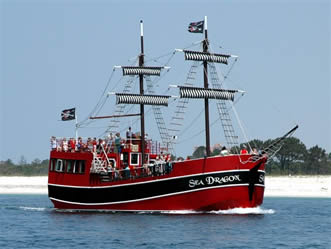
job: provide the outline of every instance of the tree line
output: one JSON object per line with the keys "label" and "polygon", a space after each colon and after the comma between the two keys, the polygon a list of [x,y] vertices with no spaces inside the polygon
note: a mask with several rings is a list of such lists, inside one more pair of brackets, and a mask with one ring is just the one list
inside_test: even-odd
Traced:
{"label": "tree line", "polygon": [[[289,137],[284,140],[284,143],[280,150],[270,159],[268,161],[266,168],[266,172],[273,175],[322,175],[331,174],[331,153],[327,153],[324,149],[316,145],[310,148],[307,148],[304,143],[295,137]],[[255,139],[248,142],[252,148],[256,148],[258,150],[262,150],[272,144],[275,140],[269,139],[265,141]],[[202,158],[205,154],[205,146],[200,146],[192,153],[192,158]],[[229,153],[238,153],[242,148],[247,147],[247,143],[245,144],[240,144],[240,146],[231,148]],[[214,149],[212,153],[213,156],[220,154],[220,149]]]}
{"label": "tree line", "polygon": [[25,157],[21,157],[21,160],[16,164],[10,159],[3,161],[0,162],[0,176],[44,176],[48,174],[48,170],[49,160],[44,160],[36,159],[29,163],[23,158]]}
{"label": "tree line", "polygon": [[[308,149],[305,144],[295,137],[290,137],[285,139],[282,147],[273,158],[269,159],[266,168],[266,173],[273,175],[322,175],[331,174],[331,153],[327,153],[324,149],[316,145]],[[23,155],[17,165],[10,159],[4,161],[0,161],[0,176],[43,176],[48,174],[48,170],[49,160],[42,160],[36,159],[29,163],[28,164]],[[258,150],[262,150],[272,144],[274,140],[269,139],[265,141],[255,139],[248,142],[252,148],[256,148]],[[201,158],[205,156],[205,146],[198,146],[195,150],[190,158]],[[240,146],[231,148],[229,153],[237,153],[248,144],[240,144]],[[212,157],[220,154],[220,148],[215,148],[212,153]]]}

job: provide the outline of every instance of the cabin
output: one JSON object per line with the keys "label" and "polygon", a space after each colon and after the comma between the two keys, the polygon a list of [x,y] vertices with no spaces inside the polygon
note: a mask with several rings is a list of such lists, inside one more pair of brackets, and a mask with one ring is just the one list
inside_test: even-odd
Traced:
{"label": "cabin", "polygon": [[[111,182],[141,178],[146,177],[160,176],[168,174],[172,171],[172,166],[170,160],[170,154],[166,152],[166,148],[162,148],[159,142],[145,139],[145,149],[143,154],[142,152],[140,135],[134,135],[125,139],[115,139],[108,137],[103,140],[101,139],[97,140],[89,139],[84,140],[80,137],[77,142],[72,138],[58,138],[52,137],[51,142],[53,145],[56,141],[56,146],[52,146],[52,150],[50,154],[49,171],[49,177],[58,183],[62,181],[68,183],[65,178],[73,183],[84,182],[87,184],[95,183],[96,184],[101,184],[104,182]],[[144,163],[142,163],[142,155],[144,155]]]}

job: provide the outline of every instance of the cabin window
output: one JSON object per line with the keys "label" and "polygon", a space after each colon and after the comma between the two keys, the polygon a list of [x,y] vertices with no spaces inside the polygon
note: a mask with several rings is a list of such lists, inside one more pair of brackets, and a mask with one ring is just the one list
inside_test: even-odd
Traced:
{"label": "cabin window", "polygon": [[56,166],[56,159],[51,159],[50,162],[50,171],[54,171]]}
{"label": "cabin window", "polygon": [[116,160],[112,158],[109,158],[110,163],[114,169],[115,167],[116,169]]}
{"label": "cabin window", "polygon": [[76,161],[72,160],[66,160],[67,171],[65,172],[69,173],[73,173],[74,162]]}
{"label": "cabin window", "polygon": [[73,171],[71,172],[76,173],[77,173],[77,167],[78,163],[77,162],[79,161],[75,160],[74,160],[72,161],[73,165]]}
{"label": "cabin window", "polygon": [[59,159],[58,160],[57,158],[56,163],[55,171],[59,172],[63,172],[64,167],[63,166],[63,160]]}
{"label": "cabin window", "polygon": [[123,159],[122,159],[124,163],[125,165],[125,163],[129,163],[129,154],[126,152],[124,152],[123,155]]}
{"label": "cabin window", "polygon": [[131,153],[131,165],[138,165],[139,163],[139,157],[140,159],[139,153]]}
{"label": "cabin window", "polygon": [[79,171],[77,171],[81,174],[84,174],[85,172],[85,161],[79,161]]}

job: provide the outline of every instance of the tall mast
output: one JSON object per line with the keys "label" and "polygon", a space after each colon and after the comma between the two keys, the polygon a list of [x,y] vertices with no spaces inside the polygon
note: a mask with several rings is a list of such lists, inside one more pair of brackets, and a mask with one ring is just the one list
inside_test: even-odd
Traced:
{"label": "tall mast", "polygon": [[[145,131],[144,112],[144,104],[140,104],[141,125],[141,143],[142,165],[144,165],[145,157]],[[142,67],[144,66],[144,52],[143,33],[143,22],[141,19],[140,24],[140,35],[141,49],[141,53],[139,56],[139,66]],[[139,74],[140,91],[140,95],[142,95],[144,94],[143,75],[144,74]]]}
{"label": "tall mast", "polygon": [[[206,156],[209,157],[211,153],[210,150],[210,140],[209,121],[209,105],[208,98],[206,98],[204,99],[205,109],[205,125],[206,145]],[[205,26],[204,28],[205,38],[203,42],[203,52],[208,52],[208,41],[207,22],[207,16],[205,16],[204,24]],[[204,71],[204,88],[207,89],[208,89],[208,65],[206,60],[205,59],[203,63]]]}

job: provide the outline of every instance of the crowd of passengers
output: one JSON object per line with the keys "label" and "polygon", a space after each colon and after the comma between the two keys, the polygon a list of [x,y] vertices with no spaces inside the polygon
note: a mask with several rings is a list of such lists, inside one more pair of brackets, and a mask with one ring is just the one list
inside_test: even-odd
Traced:
{"label": "crowd of passengers", "polygon": [[117,180],[132,179],[141,177],[152,176],[160,176],[165,174],[169,174],[172,170],[172,167],[170,154],[165,154],[164,155],[162,151],[159,156],[157,156],[155,161],[151,162],[148,164],[144,164],[144,166],[140,167],[135,166],[125,163],[115,167],[113,161],[106,167],[104,172],[101,172],[101,175],[105,176],[112,181]]}
{"label": "crowd of passengers", "polygon": [[127,141],[134,143],[140,139],[140,135],[131,133],[131,127],[130,127],[126,134],[126,140],[121,137],[120,133],[116,133],[115,136],[111,133],[103,139],[94,137],[95,138],[89,138],[85,141],[79,136],[77,140],[74,138],[66,139],[68,138],[57,138],[54,136],[52,136],[50,141],[51,143],[51,149],[62,152],[92,152],[103,153],[103,149],[107,154],[112,152],[116,153],[120,153],[124,146]]}

